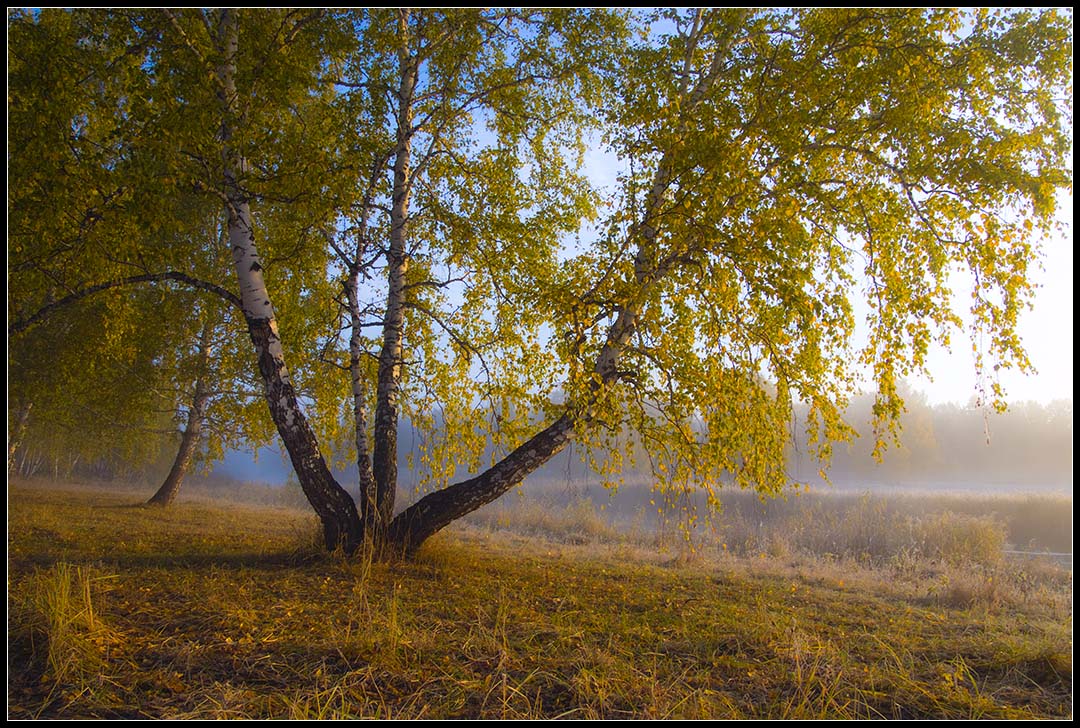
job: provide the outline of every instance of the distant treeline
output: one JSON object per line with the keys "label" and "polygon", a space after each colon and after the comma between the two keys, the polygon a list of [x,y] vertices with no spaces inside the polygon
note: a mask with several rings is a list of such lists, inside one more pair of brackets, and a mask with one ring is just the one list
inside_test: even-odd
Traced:
{"label": "distant treeline", "polygon": [[[885,438],[888,444],[879,463],[873,456],[875,441],[872,412],[873,396],[857,397],[848,408],[846,420],[859,434],[852,442],[835,444],[827,474],[831,482],[841,485],[905,485],[948,482],[1011,485],[1058,486],[1072,483],[1072,401],[1062,399],[1045,404],[1036,402],[1013,403],[1004,414],[975,405],[929,404],[921,392],[908,392],[898,445],[887,432]],[[533,478],[567,484],[600,478],[582,464],[580,454],[568,450]],[[793,423],[801,447],[789,454],[788,473],[796,480],[818,484],[820,464],[809,454],[801,423]],[[653,480],[647,457],[639,454],[634,465],[623,470],[622,477],[629,485]]]}
{"label": "distant treeline", "polygon": [[[876,484],[903,485],[949,481],[984,484],[1058,486],[1072,483],[1072,400],[1057,400],[1047,404],[1032,402],[1012,404],[1004,414],[984,408],[951,404],[929,405],[923,393],[909,392],[906,396],[907,411],[902,417],[898,445],[890,442],[879,464],[872,456],[875,442],[872,423],[872,396],[858,398],[849,406],[847,420],[860,435],[849,443],[835,444],[828,474],[833,484],[863,487]],[[101,480],[158,478],[167,470],[170,454],[168,447],[149,469],[118,457],[93,460],[61,456],[30,443],[19,451],[14,473],[22,476],[79,477]],[[573,445],[528,478],[530,484],[577,488],[599,484],[604,479],[588,465],[589,455]],[[277,454],[264,454],[257,471],[252,463],[250,473],[234,465],[222,471],[223,482],[257,480],[285,481],[290,468]],[[795,480],[817,483],[819,464],[809,455],[800,423],[792,424],[803,446],[790,453],[788,471]],[[407,423],[403,423],[399,435],[403,488],[410,490],[421,478],[408,468],[420,440]],[[620,473],[626,485],[641,486],[655,481],[648,458],[638,446],[632,464],[628,460]],[[355,464],[341,472],[344,483],[355,484]],[[469,474],[461,467],[456,477],[465,477]],[[233,463],[246,459],[238,455],[231,455]]]}
{"label": "distant treeline", "polygon": [[[872,457],[874,442],[870,398],[859,398],[848,410],[848,420],[862,436],[849,444],[835,447],[829,479],[840,482],[904,484],[937,481],[953,481],[966,483],[1056,485],[1072,483],[1072,400],[1057,400],[1045,405],[1037,402],[1014,403],[1002,414],[984,408],[951,404],[929,405],[922,393],[914,393],[906,398],[907,411],[903,416],[899,444],[886,449],[881,464]],[[802,475],[814,472],[813,465],[803,452],[792,457],[793,472]]]}

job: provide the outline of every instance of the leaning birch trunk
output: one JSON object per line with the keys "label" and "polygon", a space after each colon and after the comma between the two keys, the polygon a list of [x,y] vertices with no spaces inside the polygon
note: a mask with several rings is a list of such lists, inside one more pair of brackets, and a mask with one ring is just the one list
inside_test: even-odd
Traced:
{"label": "leaning birch trunk", "polygon": [[412,106],[418,71],[416,61],[408,54],[408,11],[402,9],[400,23],[402,48],[399,52],[400,82],[398,92],[398,114],[391,215],[390,243],[388,254],[388,294],[383,329],[383,344],[379,359],[373,457],[372,465],[375,482],[378,532],[385,531],[393,515],[397,483],[397,431],[399,416],[399,392],[401,371],[405,294],[405,277],[409,265],[405,247],[407,217],[411,184],[410,165],[412,126]]}
{"label": "leaning birch trunk", "polygon": [[[618,361],[637,325],[638,318],[652,290],[666,277],[675,261],[673,257],[661,258],[658,243],[658,225],[673,175],[673,150],[669,149],[663,155],[654,174],[640,217],[630,233],[637,246],[634,261],[634,286],[628,299],[621,304],[594,365],[592,383],[584,401],[575,408],[569,408],[551,424],[482,474],[426,496],[398,516],[390,526],[390,540],[407,553],[412,552],[426,539],[453,521],[496,499],[557,454],[571,441],[577,428],[590,422],[596,405],[619,379]],[[721,70],[725,49],[717,48],[707,73],[700,77],[692,88],[687,73],[680,90],[687,112],[703,101]],[[700,12],[688,39],[687,64],[701,36]]]}
{"label": "leaning birch trunk", "polygon": [[210,395],[206,383],[209,372],[211,345],[210,339],[213,331],[213,321],[209,316],[205,322],[199,338],[195,388],[185,427],[177,454],[165,480],[147,504],[166,506],[173,502],[188,471],[199,441]]}
{"label": "leaning birch trunk", "polygon": [[653,221],[662,203],[670,175],[668,159],[664,158],[656,172],[644,215],[635,232],[639,242],[635,263],[636,294],[621,306],[594,365],[594,376],[586,402],[580,407],[565,412],[551,424],[480,475],[426,496],[395,518],[390,527],[389,540],[407,553],[414,551],[426,539],[453,521],[498,498],[561,451],[573,439],[575,428],[590,422],[592,409],[619,378],[618,359],[633,333],[644,302],[654,286],[663,278],[666,270],[654,262],[657,234]]}
{"label": "leaning birch trunk", "polygon": [[322,523],[325,544],[328,550],[343,549],[348,553],[354,552],[363,542],[362,525],[353,499],[334,479],[319,449],[317,439],[299,405],[286,363],[271,300],[263,278],[261,260],[256,247],[250,207],[238,178],[244,172],[245,162],[231,145],[233,131],[233,105],[236,99],[235,62],[238,45],[238,28],[235,10],[220,10],[218,33],[219,49],[224,60],[218,69],[222,118],[223,172],[229,240],[240,289],[242,306],[250,337],[254,346],[271,416],[286,448],[302,489]]}
{"label": "leaning birch trunk", "polygon": [[204,381],[201,377],[197,381],[192,405],[189,410],[186,425],[176,457],[165,480],[147,504],[166,506],[172,503],[176,496],[188,471],[200,438],[202,425],[209,396],[205,389]]}

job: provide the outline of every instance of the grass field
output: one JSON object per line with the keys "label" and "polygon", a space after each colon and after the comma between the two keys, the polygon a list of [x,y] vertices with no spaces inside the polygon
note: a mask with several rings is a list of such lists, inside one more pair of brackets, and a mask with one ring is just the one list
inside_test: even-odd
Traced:
{"label": "grass field", "polygon": [[[353,718],[1071,718],[1072,571],[1048,564],[1002,560],[1000,521],[950,511],[906,519],[888,515],[874,521],[874,507],[837,522],[880,531],[876,549],[832,543],[820,554],[811,520],[777,520],[785,538],[733,525],[693,551],[631,528],[615,529],[577,506],[542,526],[510,530],[511,511],[470,520],[434,537],[411,562],[387,564],[322,555],[314,518],[303,511],[187,499],[167,509],[142,507],[140,496],[72,486],[9,485],[8,718]],[[906,541],[888,532],[891,523],[915,540]]]}

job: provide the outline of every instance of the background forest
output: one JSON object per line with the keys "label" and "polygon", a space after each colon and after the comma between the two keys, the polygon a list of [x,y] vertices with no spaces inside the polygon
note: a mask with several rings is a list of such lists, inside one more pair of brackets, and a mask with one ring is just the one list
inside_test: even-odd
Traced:
{"label": "background forest", "polygon": [[[994,486],[1023,490],[1071,489],[1073,421],[1072,401],[1013,403],[1005,413],[992,413],[971,405],[963,407],[950,403],[932,405],[916,392],[908,394],[900,446],[886,450],[880,463],[872,457],[873,442],[863,437],[835,450],[828,480],[838,488],[872,488],[879,485],[936,487],[944,491]],[[127,458],[121,450],[110,456],[84,459],[55,452],[66,439],[30,432],[15,455],[13,474],[24,478],[39,477],[131,482],[144,486],[164,477],[175,455],[176,439],[150,431],[145,432],[146,441],[160,447],[155,459]],[[283,485],[289,480],[290,467],[277,451],[267,448],[255,459],[249,450],[224,452],[221,459],[198,470],[191,482],[211,487],[227,497],[229,489],[248,484]],[[586,487],[604,480],[572,447],[549,462],[528,480],[546,490]],[[398,437],[403,446],[399,462],[407,489],[401,496],[408,501],[417,478],[409,469],[420,453],[414,446],[420,436],[405,422]],[[627,463],[619,475],[626,484],[646,487],[653,477],[646,455],[638,450],[639,462]],[[787,465],[795,478],[821,484],[815,462],[792,449]],[[853,401],[848,416],[861,432],[872,427],[870,398]],[[347,467],[336,470],[346,483],[356,474]],[[341,465],[343,457],[330,459]]]}

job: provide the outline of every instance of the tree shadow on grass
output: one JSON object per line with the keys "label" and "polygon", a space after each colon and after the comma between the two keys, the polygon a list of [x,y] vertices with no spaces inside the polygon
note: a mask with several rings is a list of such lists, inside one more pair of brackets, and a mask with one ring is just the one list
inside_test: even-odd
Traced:
{"label": "tree shadow on grass", "polygon": [[124,570],[183,568],[215,568],[236,569],[240,568],[274,570],[334,563],[336,557],[330,554],[310,553],[283,550],[271,552],[255,551],[218,554],[113,554],[104,556],[80,554],[24,554],[9,559],[9,570],[16,573],[34,568],[48,568],[60,562],[96,567],[111,567]]}

